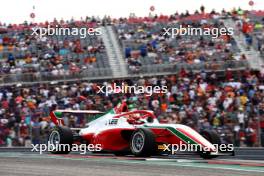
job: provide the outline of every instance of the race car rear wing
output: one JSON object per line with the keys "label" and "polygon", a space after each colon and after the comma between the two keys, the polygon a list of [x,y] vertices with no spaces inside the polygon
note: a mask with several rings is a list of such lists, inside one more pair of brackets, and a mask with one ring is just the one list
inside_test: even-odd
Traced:
{"label": "race car rear wing", "polygon": [[53,123],[57,126],[64,125],[64,123],[62,113],[68,113],[83,114],[103,114],[105,113],[100,111],[94,110],[55,110],[50,112],[50,118]]}

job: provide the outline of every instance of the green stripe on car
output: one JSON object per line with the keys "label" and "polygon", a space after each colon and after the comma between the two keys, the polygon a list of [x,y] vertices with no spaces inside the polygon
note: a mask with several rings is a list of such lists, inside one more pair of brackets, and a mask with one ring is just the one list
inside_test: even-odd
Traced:
{"label": "green stripe on car", "polygon": [[163,128],[168,130],[181,139],[185,142],[189,144],[198,144],[198,143],[186,135],[174,128],[169,126],[150,126],[144,125],[144,127],[149,128]]}

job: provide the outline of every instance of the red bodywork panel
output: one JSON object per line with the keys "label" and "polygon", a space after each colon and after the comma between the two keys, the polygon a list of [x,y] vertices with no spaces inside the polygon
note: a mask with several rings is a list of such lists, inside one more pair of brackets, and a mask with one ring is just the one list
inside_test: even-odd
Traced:
{"label": "red bodywork panel", "polygon": [[[115,128],[117,129],[109,129],[97,134],[92,133],[82,136],[84,140],[85,140],[89,143],[94,144],[101,144],[102,149],[106,151],[121,151],[126,149],[129,148],[129,144],[130,138],[126,139],[122,136],[122,131],[131,131],[130,135],[136,129],[134,129]],[[185,143],[184,141],[180,139],[176,136],[166,129],[162,129],[156,128],[158,129],[153,128],[155,129],[151,129],[155,135],[156,137],[156,143],[173,144],[180,144],[180,142]]]}
{"label": "red bodywork panel", "polygon": [[180,141],[182,141],[182,143],[186,143],[180,139],[169,131],[166,129],[154,128],[152,129],[151,129],[156,136],[156,141],[157,143],[172,144],[180,144]]}
{"label": "red bodywork panel", "polygon": [[122,131],[131,131],[131,135],[134,130],[135,129],[114,128],[116,129],[111,129],[103,131],[97,134],[88,134],[83,136],[83,140],[84,139],[88,142],[95,145],[97,144],[101,144],[102,149],[108,151],[121,151],[127,149],[129,146],[129,139],[125,139],[122,135]]}

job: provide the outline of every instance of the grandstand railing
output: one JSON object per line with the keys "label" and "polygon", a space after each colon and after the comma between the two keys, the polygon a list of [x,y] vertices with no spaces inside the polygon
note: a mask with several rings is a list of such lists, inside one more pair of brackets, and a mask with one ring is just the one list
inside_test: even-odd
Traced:
{"label": "grandstand railing", "polygon": [[[4,86],[5,85],[11,85],[19,83],[25,84],[29,84],[43,82],[60,81],[83,80],[90,80],[109,79],[113,78],[111,68],[101,68],[99,69],[91,69],[83,70],[77,73],[66,74],[62,75],[54,75],[50,72],[44,72],[16,74],[9,74],[0,76],[0,85]],[[229,68],[233,70],[240,70],[248,68],[248,64],[246,60],[244,61],[228,61],[214,62],[210,62],[195,64],[178,63],[172,64],[167,64],[147,65],[140,67],[138,71],[135,72],[131,71],[129,73],[129,77],[147,76],[158,75],[162,75],[173,74],[178,72],[182,69],[189,71],[202,71],[200,70],[209,71],[223,71]],[[121,74],[118,78],[122,78]]]}
{"label": "grandstand railing", "polygon": [[30,73],[16,74],[12,74],[2,75],[2,77],[0,77],[0,84],[3,85],[8,85],[18,83],[31,83],[44,82],[57,81],[76,80],[80,80],[86,78],[94,78],[94,79],[112,75],[112,72],[110,68],[102,68],[98,69],[91,69],[83,70],[77,73],[63,74],[59,75],[54,75],[50,72],[42,72]]}
{"label": "grandstand railing", "polygon": [[243,69],[248,68],[248,63],[246,60],[242,61],[238,61],[232,60],[233,61],[228,61],[210,62],[202,63],[190,64],[180,63],[170,64],[166,64],[148,65],[140,67],[138,71],[134,71],[134,72],[130,70],[130,74],[139,74],[137,73],[144,74],[162,73],[171,72],[178,72],[182,69],[184,69],[188,71],[199,71],[203,70],[208,71],[214,71],[218,70],[219,71],[223,71],[229,68],[233,70],[239,70]]}

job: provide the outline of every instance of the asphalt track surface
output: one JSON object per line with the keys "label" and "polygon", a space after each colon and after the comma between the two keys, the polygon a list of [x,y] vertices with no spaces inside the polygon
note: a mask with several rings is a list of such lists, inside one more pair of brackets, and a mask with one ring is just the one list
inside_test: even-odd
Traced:
{"label": "asphalt track surface", "polygon": [[63,176],[83,176],[81,175],[90,176],[163,176],[167,175],[182,176],[264,176],[264,161],[256,160],[243,160],[230,157],[226,158],[220,158],[212,160],[204,160],[197,157],[175,157],[171,158],[165,157],[137,158],[130,156],[122,157],[118,157],[111,155],[82,155],[76,154],[62,155],[58,155],[31,153],[24,153],[4,152],[0,154],[0,176],[48,176],[52,175]]}

